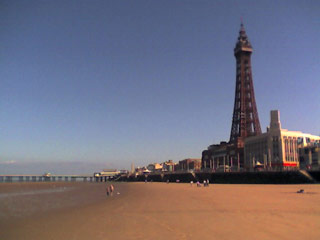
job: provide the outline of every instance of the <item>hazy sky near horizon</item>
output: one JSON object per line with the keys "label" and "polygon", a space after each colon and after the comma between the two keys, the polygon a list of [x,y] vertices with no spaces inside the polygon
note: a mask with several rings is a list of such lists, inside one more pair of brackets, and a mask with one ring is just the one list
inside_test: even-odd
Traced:
{"label": "hazy sky near horizon", "polygon": [[56,163],[72,168],[69,163],[81,162],[88,165],[100,164],[106,167],[124,168],[129,169],[132,162],[137,166],[172,159],[176,161],[189,157],[200,158],[202,150],[211,144],[229,140],[235,88],[235,61],[233,50],[237,39],[242,16],[248,37],[253,47],[252,66],[255,94],[261,126],[264,132],[269,122],[270,110],[280,109],[282,128],[320,135],[320,1],[254,1],[154,0],[60,1],[5,1],[0,2],[0,82],[0,120],[1,124],[0,143],[0,175],[5,167],[29,163],[46,166]]}

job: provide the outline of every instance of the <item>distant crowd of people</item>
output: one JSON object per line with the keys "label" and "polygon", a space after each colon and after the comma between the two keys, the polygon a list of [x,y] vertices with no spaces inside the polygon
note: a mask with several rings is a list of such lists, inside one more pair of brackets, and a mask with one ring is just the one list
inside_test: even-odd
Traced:
{"label": "distant crowd of people", "polygon": [[[209,187],[209,179],[205,180],[203,180],[203,186],[205,187]],[[197,181],[196,183],[197,187],[201,187],[202,186],[200,182],[201,181]],[[193,181],[190,182],[191,186],[193,185]]]}
{"label": "distant crowd of people", "polygon": [[[209,179],[206,180],[203,180],[203,185],[205,187],[209,187],[209,182],[210,184]],[[197,187],[201,187],[202,185],[200,182],[201,181],[197,181],[196,183]],[[190,181],[190,182],[191,187],[194,183],[193,181]],[[178,179],[177,178],[176,183],[180,183],[180,180]],[[170,181],[169,180],[165,181],[167,182],[168,185]]]}

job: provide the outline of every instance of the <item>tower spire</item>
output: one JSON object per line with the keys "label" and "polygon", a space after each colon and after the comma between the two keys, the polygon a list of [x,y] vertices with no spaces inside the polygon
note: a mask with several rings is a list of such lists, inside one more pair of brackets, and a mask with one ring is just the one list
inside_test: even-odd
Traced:
{"label": "tower spire", "polygon": [[247,36],[244,26],[243,22],[241,21],[239,34],[237,44],[236,42],[236,46],[234,50],[235,56],[237,52],[241,50],[251,51],[252,53],[252,47],[250,42]]}

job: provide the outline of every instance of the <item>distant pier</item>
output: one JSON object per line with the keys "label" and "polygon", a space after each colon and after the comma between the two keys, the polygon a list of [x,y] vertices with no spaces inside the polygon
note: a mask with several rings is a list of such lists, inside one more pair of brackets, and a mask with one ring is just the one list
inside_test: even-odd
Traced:
{"label": "distant pier", "polygon": [[70,182],[105,182],[109,180],[109,177],[105,176],[98,176],[74,175],[49,175],[51,176],[43,175],[0,175],[0,183],[3,182]]}
{"label": "distant pier", "polygon": [[46,173],[41,175],[28,175],[24,174],[20,175],[0,175],[0,183],[3,182],[70,182],[106,182],[110,180],[115,180],[115,178],[121,176],[120,171],[119,171],[112,169],[113,170],[108,169],[101,172],[97,172],[92,175],[55,175],[50,173]]}

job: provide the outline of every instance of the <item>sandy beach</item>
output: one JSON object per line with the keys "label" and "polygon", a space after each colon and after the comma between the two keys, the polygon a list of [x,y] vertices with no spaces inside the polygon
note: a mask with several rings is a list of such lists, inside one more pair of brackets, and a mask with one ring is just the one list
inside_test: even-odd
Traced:
{"label": "sandy beach", "polygon": [[[115,194],[111,197],[106,197],[105,190],[106,183],[62,183],[0,183],[0,239],[128,239],[284,239],[315,240],[320,238],[320,185],[232,185],[216,184],[198,188],[194,185],[182,183],[115,183]],[[301,194],[295,192],[300,189],[304,189],[305,193]]]}

